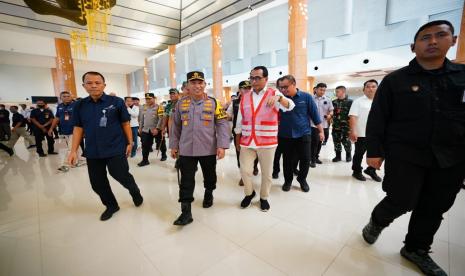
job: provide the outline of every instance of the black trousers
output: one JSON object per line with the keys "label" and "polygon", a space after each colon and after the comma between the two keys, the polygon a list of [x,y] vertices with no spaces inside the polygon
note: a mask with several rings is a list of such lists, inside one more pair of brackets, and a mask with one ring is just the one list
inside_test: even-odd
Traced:
{"label": "black trousers", "polygon": [[281,139],[283,138],[279,137],[278,138],[278,145],[275,152],[273,163],[273,173],[279,173],[280,171],[280,160],[283,153],[282,143]]}
{"label": "black trousers", "polygon": [[204,181],[204,186],[206,190],[215,190],[216,188],[217,177],[216,172],[216,155],[210,155],[208,156],[193,157],[191,156],[180,156],[178,160],[179,160],[179,164],[181,173],[181,177],[179,193],[179,202],[184,203],[190,203],[194,201],[193,195],[195,187],[195,175],[197,167],[197,163],[200,163],[203,175]]}
{"label": "black trousers", "polygon": [[391,159],[387,158],[385,162],[385,175],[382,186],[386,194],[385,198],[375,207],[372,213],[372,217],[375,223],[386,227],[396,218],[409,211],[413,211],[411,215],[408,228],[408,232],[405,239],[405,245],[409,251],[420,249],[428,251],[430,249],[435,234],[439,228],[443,217],[441,216],[451,208],[460,189],[465,177],[465,162],[453,166],[448,168],[439,168],[438,164],[432,167],[424,167],[399,159]]}
{"label": "black trousers", "polygon": [[166,156],[166,152],[167,150],[165,140],[161,141],[161,134],[159,131],[158,135],[154,136],[150,133],[141,132],[141,136],[142,150],[142,154],[143,160],[148,161],[148,157],[153,145],[154,141],[154,139],[159,139],[161,143],[160,150],[162,154],[162,156]]}
{"label": "black trousers", "polygon": [[282,145],[283,157],[283,166],[285,183],[292,183],[293,179],[293,173],[295,169],[295,165],[299,162],[299,172],[296,180],[304,180],[307,178],[311,156],[310,157],[311,139],[311,134],[303,136],[299,138],[279,138]]}
{"label": "black trousers", "polygon": [[[321,150],[322,144],[319,137],[319,130],[316,128],[312,127],[311,130],[311,161],[314,162],[318,159],[319,159],[319,154]],[[324,130],[325,140],[329,135],[329,128],[325,128],[322,130]]]}
{"label": "black trousers", "polygon": [[132,175],[130,174],[128,162],[126,156],[122,155],[108,158],[96,159],[87,159],[87,165],[90,181],[92,188],[99,196],[103,204],[108,208],[113,208],[119,205],[112,191],[107,175],[107,168],[110,175],[124,187],[129,190],[131,196],[140,194],[140,191]]}
{"label": "black trousers", "polygon": [[9,123],[1,123],[0,126],[0,141],[6,141],[10,140],[11,134],[11,129]]}
{"label": "black trousers", "polygon": [[[356,142],[355,143],[355,150],[352,162],[352,170],[356,173],[361,173],[363,169],[362,164],[363,157],[367,150],[366,139],[366,137],[358,137]],[[367,169],[369,171],[375,171],[375,169],[374,168],[369,166]]]}
{"label": "black trousers", "polygon": [[55,143],[53,135],[51,136],[50,136],[46,133],[45,133],[40,130],[35,130],[34,132],[36,147],[36,152],[40,154],[40,153],[44,153],[43,147],[42,144],[42,139],[43,141],[45,137],[47,141],[48,152],[54,152],[54,143]]}

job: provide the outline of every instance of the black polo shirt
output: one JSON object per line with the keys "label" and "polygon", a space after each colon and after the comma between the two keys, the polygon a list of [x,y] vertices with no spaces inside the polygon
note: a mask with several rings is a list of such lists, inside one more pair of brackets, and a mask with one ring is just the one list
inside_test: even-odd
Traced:
{"label": "black polo shirt", "polygon": [[12,126],[15,127],[19,122],[20,124],[19,128],[20,127],[25,127],[26,125],[25,121],[24,116],[17,112],[13,114],[12,119]]}
{"label": "black polo shirt", "polygon": [[441,168],[449,167],[465,160],[465,65],[455,64],[446,59],[442,68],[437,70],[424,70],[414,58],[408,66],[395,71],[386,76],[381,83],[375,96],[368,119],[367,128],[367,157],[399,158],[423,166],[433,166],[435,158]]}
{"label": "black polo shirt", "polygon": [[0,111],[0,124],[9,124],[10,122],[9,115],[9,111],[5,109],[1,110]]}

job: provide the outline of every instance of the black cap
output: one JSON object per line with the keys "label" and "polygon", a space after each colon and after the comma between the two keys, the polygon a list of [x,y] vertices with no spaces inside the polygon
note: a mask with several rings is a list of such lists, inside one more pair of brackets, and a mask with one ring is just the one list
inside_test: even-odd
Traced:
{"label": "black cap", "polygon": [[173,88],[169,89],[169,94],[178,94],[179,92],[176,88]]}
{"label": "black cap", "polygon": [[155,97],[154,93],[145,93],[145,98],[155,98]]}
{"label": "black cap", "polygon": [[244,88],[251,88],[251,84],[250,81],[246,80],[242,81],[239,83],[239,89]]}
{"label": "black cap", "polygon": [[187,81],[196,80],[200,80],[205,81],[204,75],[203,72],[199,71],[193,71],[188,73],[187,74]]}

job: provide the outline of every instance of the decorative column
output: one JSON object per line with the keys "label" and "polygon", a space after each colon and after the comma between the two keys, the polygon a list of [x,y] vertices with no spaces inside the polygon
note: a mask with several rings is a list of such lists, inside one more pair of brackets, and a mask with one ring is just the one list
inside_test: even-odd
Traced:
{"label": "decorative column", "polygon": [[313,88],[316,84],[315,83],[315,77],[309,76],[308,79],[308,86],[307,91],[311,93],[312,95],[313,93]]}
{"label": "decorative column", "polygon": [[222,36],[221,31],[222,29],[221,24],[217,23],[211,26],[212,50],[212,55],[213,89],[213,93],[214,97],[218,99],[221,102],[225,102],[225,95],[223,94],[222,65]]}
{"label": "decorative column", "polygon": [[176,88],[176,45],[170,45],[168,46],[169,52],[169,67],[170,83],[170,87],[172,88]]}
{"label": "decorative column", "polygon": [[461,22],[460,33],[457,40],[457,50],[455,62],[465,64],[465,3],[464,1],[464,6],[462,12],[462,17]]}
{"label": "decorative column", "polygon": [[60,87],[59,80],[58,82],[57,69],[55,68],[51,68],[51,70],[52,77],[54,88],[54,92],[55,96],[59,97],[61,92]]}
{"label": "decorative column", "polygon": [[149,82],[148,65],[148,61],[146,57],[145,59],[145,65],[143,69],[143,81],[144,81],[143,85],[144,89],[144,93],[148,93],[149,91]]}
{"label": "decorative column", "polygon": [[289,12],[288,25],[288,55],[289,73],[295,77],[297,83],[297,87],[303,90],[308,90],[307,83],[307,26],[308,17],[307,16],[307,0],[289,0],[288,3]]}
{"label": "decorative column", "polygon": [[56,86],[55,90],[64,91],[69,91],[74,99],[77,97],[76,84],[75,80],[74,67],[72,57],[70,44],[69,40],[55,38],[56,56],[56,73],[55,77],[52,69],[52,77],[56,78],[57,88]]}

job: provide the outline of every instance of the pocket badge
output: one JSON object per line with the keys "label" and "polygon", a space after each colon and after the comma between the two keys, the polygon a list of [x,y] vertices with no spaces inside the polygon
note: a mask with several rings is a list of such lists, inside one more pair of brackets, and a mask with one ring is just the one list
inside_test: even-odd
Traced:
{"label": "pocket badge", "polygon": [[412,87],[411,85],[411,90],[414,92],[418,92],[419,90],[419,86],[417,85],[413,85]]}

